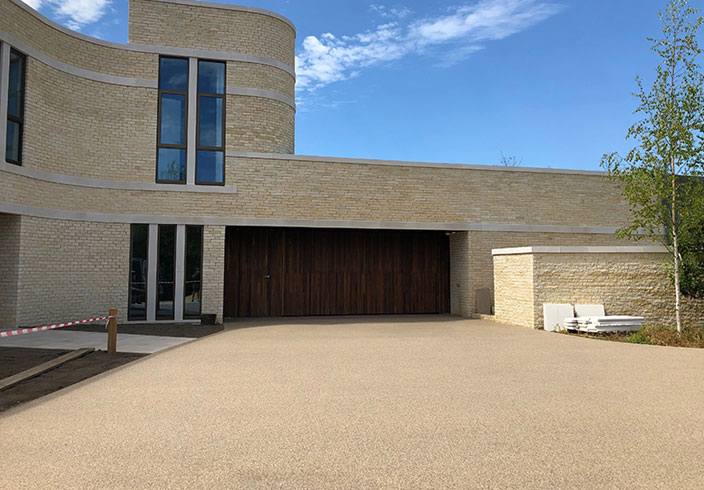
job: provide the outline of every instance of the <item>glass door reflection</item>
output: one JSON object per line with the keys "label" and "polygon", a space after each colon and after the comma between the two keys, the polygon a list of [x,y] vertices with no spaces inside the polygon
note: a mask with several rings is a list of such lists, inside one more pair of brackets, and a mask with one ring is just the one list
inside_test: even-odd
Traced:
{"label": "glass door reflection", "polygon": [[158,233],[158,260],[157,283],[157,293],[156,316],[157,320],[174,320],[174,307],[175,247],[176,225],[160,225]]}

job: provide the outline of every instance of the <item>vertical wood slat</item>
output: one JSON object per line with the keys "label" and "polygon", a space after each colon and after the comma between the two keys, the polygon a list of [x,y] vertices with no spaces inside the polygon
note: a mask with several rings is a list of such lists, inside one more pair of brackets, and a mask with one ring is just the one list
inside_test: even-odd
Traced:
{"label": "vertical wood slat", "polygon": [[230,317],[418,313],[449,313],[449,240],[444,232],[422,231],[296,229],[228,228],[226,250],[225,315]]}

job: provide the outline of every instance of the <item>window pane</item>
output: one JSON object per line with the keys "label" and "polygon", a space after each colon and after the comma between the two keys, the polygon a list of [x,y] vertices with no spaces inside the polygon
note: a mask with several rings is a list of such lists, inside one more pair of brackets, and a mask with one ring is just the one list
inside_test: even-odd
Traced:
{"label": "window pane", "polygon": [[22,98],[25,66],[25,58],[21,55],[13,50],[10,55],[9,85],[8,96],[8,114],[21,119],[23,102]]}
{"label": "window pane", "polygon": [[160,69],[160,88],[165,90],[186,91],[188,90],[188,60],[179,58],[161,58]]}
{"label": "window pane", "polygon": [[158,151],[158,180],[165,181],[185,181],[186,165],[186,150],[160,148]]}
{"label": "window pane", "polygon": [[225,88],[225,63],[208,61],[199,61],[198,78],[198,91],[202,93],[220,94],[224,94]]}
{"label": "window pane", "polygon": [[202,239],[203,228],[200,226],[186,226],[186,242],[184,304],[184,318],[199,318],[201,311],[201,283]]}
{"label": "window pane", "polygon": [[185,115],[186,99],[184,95],[165,93],[161,95],[161,144],[185,145]]}
{"label": "window pane", "polygon": [[20,145],[21,125],[13,121],[7,120],[6,142],[5,159],[8,161],[15,163],[19,163],[20,159]]}
{"label": "window pane", "polygon": [[159,225],[158,273],[156,317],[157,320],[164,320],[173,319],[174,305],[173,306],[174,294],[175,239],[176,225]]}
{"label": "window pane", "polygon": [[129,303],[128,320],[146,320],[146,301],[147,277],[148,225],[131,225],[131,232],[130,282]]}
{"label": "window pane", "polygon": [[209,151],[197,151],[196,183],[223,183],[223,163],[224,157],[223,152]]}
{"label": "window pane", "polygon": [[221,98],[201,96],[200,98],[199,115],[199,146],[204,147],[222,147],[223,113],[222,107],[223,100]]}

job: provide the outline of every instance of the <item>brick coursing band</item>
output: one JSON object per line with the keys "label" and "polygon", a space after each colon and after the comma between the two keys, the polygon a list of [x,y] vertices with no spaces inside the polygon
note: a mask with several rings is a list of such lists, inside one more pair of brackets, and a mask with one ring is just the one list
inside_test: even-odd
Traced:
{"label": "brick coursing band", "polygon": [[371,221],[290,219],[242,217],[217,217],[100,213],[50,209],[0,202],[0,213],[26,215],[44,218],[77,221],[86,221],[108,223],[135,223],[182,224],[224,226],[248,226],[281,227],[363,229],[431,230],[453,232],[474,231],[530,233],[551,233],[560,234],[564,233],[608,235],[613,233],[618,229],[613,227],[602,227],[546,225],[508,224],[476,223],[442,223]]}

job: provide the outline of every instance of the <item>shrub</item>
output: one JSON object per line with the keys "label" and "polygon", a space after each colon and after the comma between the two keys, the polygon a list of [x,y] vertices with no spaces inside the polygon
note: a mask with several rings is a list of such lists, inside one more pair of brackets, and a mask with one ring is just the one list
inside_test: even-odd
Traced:
{"label": "shrub", "polygon": [[640,330],[629,335],[626,341],[632,343],[645,344],[651,344],[650,336],[646,332],[646,328]]}
{"label": "shrub", "polygon": [[685,326],[683,329],[682,335],[678,335],[677,330],[673,328],[662,326],[646,326],[637,332],[629,333],[597,334],[575,334],[597,339],[640,344],[681,347],[704,348],[704,327]]}
{"label": "shrub", "polygon": [[630,335],[628,341],[636,343],[646,343],[654,345],[688,347],[704,348],[704,328],[689,326],[684,327],[682,333],[678,335],[677,331],[672,328],[661,326],[646,326],[640,331]]}

